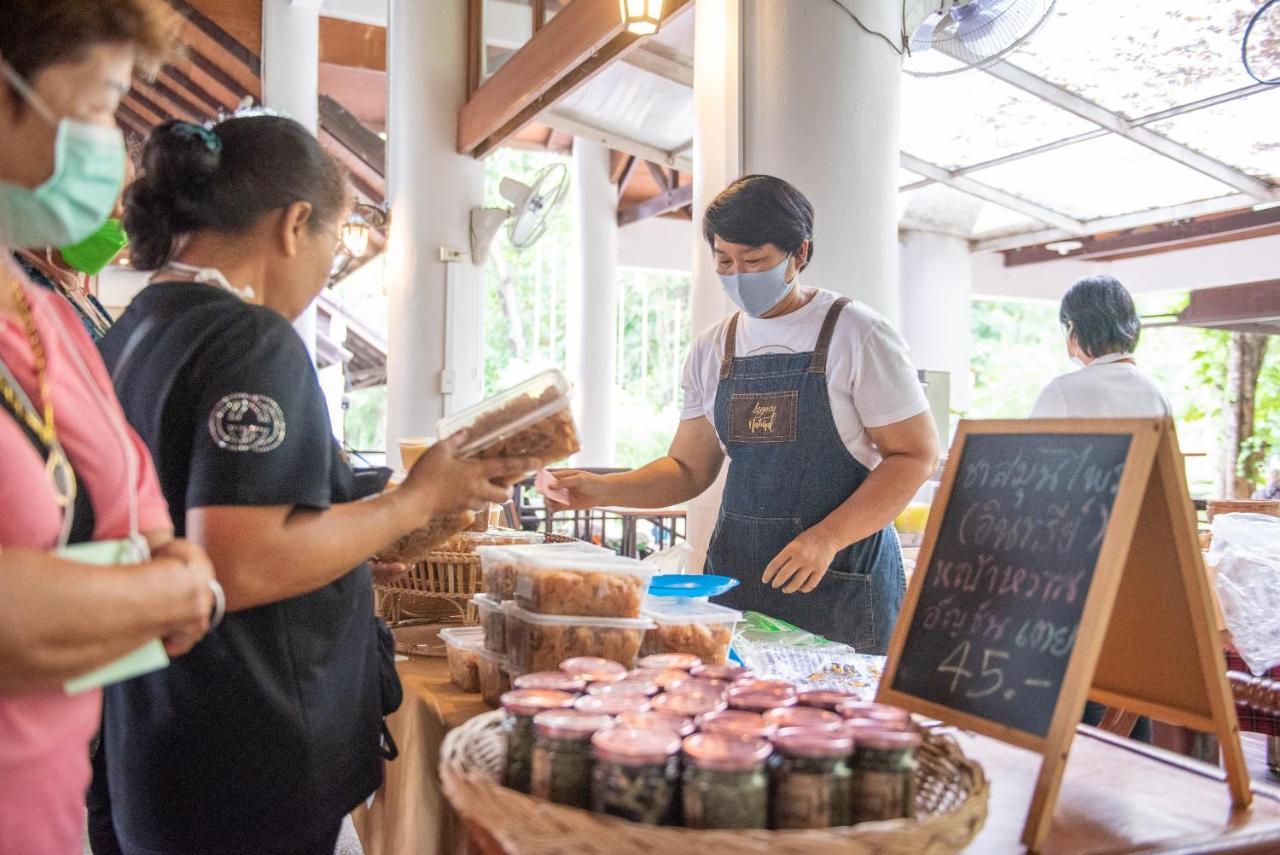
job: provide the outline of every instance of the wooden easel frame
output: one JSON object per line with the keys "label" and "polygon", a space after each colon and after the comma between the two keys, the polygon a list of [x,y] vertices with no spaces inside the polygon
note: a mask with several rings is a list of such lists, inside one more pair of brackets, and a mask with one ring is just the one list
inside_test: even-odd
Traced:
{"label": "wooden easel frame", "polygon": [[[1240,746],[1238,724],[1216,628],[1213,600],[1200,552],[1195,520],[1173,424],[1166,420],[961,420],[935,506],[931,511],[917,565],[891,643],[878,699],[1038,753],[1043,757],[1021,841],[1033,851],[1041,847],[1048,833],[1068,753],[1087,699],[1218,735],[1234,807],[1247,807],[1251,800],[1250,780]],[[925,582],[968,437],[986,434],[1129,434],[1132,439],[1112,511],[1047,735],[1042,737],[893,689],[893,681]]]}

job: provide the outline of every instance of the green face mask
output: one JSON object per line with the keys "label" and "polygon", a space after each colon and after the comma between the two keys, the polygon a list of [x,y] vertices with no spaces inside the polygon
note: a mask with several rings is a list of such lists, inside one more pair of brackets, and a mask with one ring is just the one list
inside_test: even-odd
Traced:
{"label": "green face mask", "polygon": [[112,218],[107,220],[91,235],[79,243],[58,248],[62,257],[72,268],[89,275],[96,275],[116,257],[129,242],[120,219]]}

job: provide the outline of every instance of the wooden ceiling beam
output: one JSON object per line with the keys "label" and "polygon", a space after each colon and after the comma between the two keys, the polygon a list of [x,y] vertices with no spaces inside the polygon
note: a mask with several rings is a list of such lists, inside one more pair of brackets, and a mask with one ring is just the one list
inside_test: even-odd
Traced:
{"label": "wooden ceiling beam", "polygon": [[385,179],[386,171],[386,143],[379,135],[370,130],[337,101],[322,94],[319,100],[319,121],[321,126],[380,177]]}
{"label": "wooden ceiling beam", "polygon": [[208,101],[201,99],[202,104],[198,104],[188,98],[186,93],[176,88],[161,76],[156,76],[153,80],[147,81],[147,85],[159,96],[195,120],[205,120],[216,117],[220,105],[216,105],[211,109]]}
{"label": "wooden ceiling beam", "polygon": [[625,193],[628,184],[638,164],[639,160],[635,155],[630,155],[625,157],[625,164],[617,181],[618,194],[620,200]]}
{"label": "wooden ceiling beam", "polygon": [[[616,0],[576,0],[564,7],[479,88],[459,111],[457,148],[460,153],[484,156],[531,122],[542,112],[638,45],[642,39],[623,30]],[[663,17],[670,17],[683,11],[692,0],[669,0]]]}
{"label": "wooden ceiling beam", "polygon": [[656,197],[631,205],[619,209],[617,216],[618,225],[622,226],[648,218],[672,212],[692,204],[692,185],[688,184],[668,191]]}
{"label": "wooden ceiling beam", "polygon": [[[261,61],[258,53],[261,49],[261,0],[218,0],[216,6],[208,1],[205,5],[212,11],[216,8],[219,15],[226,16],[238,13],[242,17],[248,15],[251,20],[256,7],[256,26],[241,27],[241,33],[234,35],[190,2],[186,0],[169,0],[170,5],[189,22],[188,30],[196,30],[246,67],[256,76],[261,76]],[[257,39],[252,37],[256,31]]]}
{"label": "wooden ceiling beam", "polygon": [[321,63],[330,63],[350,67],[383,72],[387,72],[387,32],[385,27],[371,25],[321,16],[319,28],[319,51]]}
{"label": "wooden ceiling beam", "polygon": [[645,164],[650,174],[658,186],[665,191],[671,190],[674,186],[670,176],[667,171],[651,161],[645,161]]}

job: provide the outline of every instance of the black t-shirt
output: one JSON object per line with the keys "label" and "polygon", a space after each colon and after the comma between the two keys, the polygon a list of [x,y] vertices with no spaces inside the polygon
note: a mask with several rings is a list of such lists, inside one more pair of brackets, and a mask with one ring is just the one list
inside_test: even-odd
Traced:
{"label": "black t-shirt", "polygon": [[[104,704],[104,742],[114,826],[126,853],[235,853],[285,849],[332,826],[381,784],[378,654],[369,570],[362,565],[329,585],[300,597],[228,614],[220,627],[164,670],[106,689]],[[203,284],[178,282],[154,284],[139,294],[100,346],[127,416],[153,454],[176,527],[182,532],[187,508],[223,505],[296,505],[319,509],[351,499],[352,474],[333,438],[323,396],[304,345],[287,321],[271,310],[244,303],[230,292]]]}

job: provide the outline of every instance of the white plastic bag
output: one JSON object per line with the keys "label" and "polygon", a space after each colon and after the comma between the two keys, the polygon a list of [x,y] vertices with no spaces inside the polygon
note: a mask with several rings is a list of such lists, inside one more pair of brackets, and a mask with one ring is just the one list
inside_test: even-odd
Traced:
{"label": "white plastic bag", "polygon": [[643,563],[655,567],[659,575],[681,575],[690,572],[693,555],[692,545],[687,541],[683,541],[663,551],[652,553],[644,559]]}
{"label": "white plastic bag", "polygon": [[1257,514],[1233,513],[1215,517],[1212,526],[1212,543],[1210,559],[1217,564],[1216,586],[1224,618],[1239,653],[1252,672],[1259,676],[1280,663],[1280,518]]}

